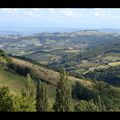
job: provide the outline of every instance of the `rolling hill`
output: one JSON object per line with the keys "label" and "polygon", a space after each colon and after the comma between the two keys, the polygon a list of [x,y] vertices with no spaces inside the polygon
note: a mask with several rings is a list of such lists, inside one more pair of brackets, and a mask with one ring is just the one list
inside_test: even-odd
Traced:
{"label": "rolling hill", "polygon": [[[95,97],[97,94],[101,96],[101,98],[105,101],[105,105],[106,105],[108,110],[111,110],[113,106],[113,102],[114,104],[114,105],[117,109],[118,110],[119,105],[118,107],[120,96],[120,88],[118,87],[114,87],[103,82],[99,81],[90,80],[86,79],[79,79],[74,77],[68,76],[68,78],[71,82],[72,88],[72,100],[71,105],[72,111],[76,104],[78,104],[81,99],[86,100],[90,100],[91,98],[95,98]],[[36,79],[34,78],[37,78],[37,80],[43,80],[43,81],[48,83],[48,95],[50,104],[53,105],[55,99],[56,93],[56,85],[60,77],[58,72],[55,71],[38,65],[34,64],[31,62],[20,59],[14,57],[10,57],[6,56],[7,58],[11,59],[10,63],[7,64],[11,64],[11,63],[21,67],[29,67],[27,68],[31,69],[31,76],[32,76],[35,83],[36,85]],[[7,86],[8,86],[13,94],[20,95],[20,91],[24,88],[24,83],[27,78],[26,77],[19,74],[15,71],[7,68],[9,66],[5,65],[1,67],[0,68],[0,86],[6,85]]]}
{"label": "rolling hill", "polygon": [[[11,56],[12,63],[16,64],[23,67],[28,67],[32,70],[31,74],[35,76],[37,79],[42,80],[48,83],[48,93],[49,101],[52,105],[54,103],[56,91],[56,85],[59,79],[59,73],[53,70],[48,69],[37,65],[35,65],[27,61],[21,60],[22,59],[12,58]],[[19,95],[21,94],[21,91],[24,87],[25,80],[28,78],[25,76],[20,75],[15,72],[15,71],[7,69],[6,67],[0,67],[0,86],[4,86],[4,85],[9,87],[12,94]],[[69,76],[68,78],[70,79],[72,85],[76,83],[74,82],[78,82],[84,86],[89,89],[93,89],[94,87],[93,82],[92,82],[88,80],[80,79]],[[75,100],[73,100],[72,106],[78,102]],[[36,81],[34,81],[35,83],[36,86]]]}
{"label": "rolling hill", "polygon": [[[54,85],[56,85],[60,77],[58,72],[57,72],[53,70],[48,69],[37,65],[35,65],[29,62],[22,60],[14,58],[11,58],[13,63],[14,63],[21,66],[29,67],[37,78],[44,80]],[[93,86],[93,83],[92,82],[88,80],[80,79],[73,77],[69,76],[68,79],[74,82],[79,82],[83,85],[87,87],[89,87]]]}

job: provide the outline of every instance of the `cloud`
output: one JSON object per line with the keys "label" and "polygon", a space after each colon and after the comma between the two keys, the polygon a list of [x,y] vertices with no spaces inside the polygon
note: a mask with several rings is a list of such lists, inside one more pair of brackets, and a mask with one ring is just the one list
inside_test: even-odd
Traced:
{"label": "cloud", "polygon": [[0,10],[8,13],[14,13],[18,11],[18,9],[16,8],[0,8]]}
{"label": "cloud", "polygon": [[93,14],[95,15],[93,16],[100,17],[101,17],[101,14],[97,12]]}
{"label": "cloud", "polygon": [[0,10],[7,11],[17,11],[19,9],[17,8],[0,8]]}
{"label": "cloud", "polygon": [[22,14],[28,16],[33,16],[34,14],[34,12],[26,10],[25,11],[24,10]]}
{"label": "cloud", "polygon": [[35,17],[35,19],[44,17],[39,13],[35,11],[25,11],[23,14],[23,16],[30,17],[34,19]]}
{"label": "cloud", "polygon": [[47,10],[53,14],[56,14],[56,10],[53,8],[50,8]]}
{"label": "cloud", "polygon": [[1,17],[6,18],[13,17],[17,17],[17,15],[18,9],[16,8],[0,8],[0,18],[3,18]]}
{"label": "cloud", "polygon": [[105,13],[101,12],[95,12],[94,15],[96,17],[102,18],[107,19],[105,18],[110,19],[118,19],[120,16],[111,14],[109,13],[107,13],[103,12]]}
{"label": "cloud", "polygon": [[34,24],[38,23],[42,24],[43,23],[49,23],[49,24],[53,23],[57,25],[60,24],[79,24],[88,24],[93,22],[94,20],[94,23],[98,21],[98,22],[113,21],[119,21],[120,17],[120,9],[116,10],[108,9],[101,9],[97,8],[89,9],[80,9],[62,8],[1,8],[0,11],[0,22],[3,21],[3,22],[9,20],[10,22],[10,20],[14,22],[15,21],[26,22],[30,22]]}
{"label": "cloud", "polygon": [[52,14],[62,18],[64,17],[65,19],[65,17],[72,18],[79,17],[81,15],[79,14],[73,9],[67,9],[69,8],[65,9],[67,8],[63,9],[59,9],[49,8],[48,11]]}
{"label": "cloud", "polygon": [[56,18],[57,19],[65,19],[69,18],[73,19],[78,17],[81,15],[77,13],[78,12],[73,9],[70,9],[66,8],[68,9],[64,8],[66,9],[59,8],[61,9],[57,8],[46,8],[48,9],[42,8],[31,8],[33,9],[29,8],[21,8],[23,9],[19,8],[3,8],[1,9],[0,10],[0,11],[4,11],[5,15],[4,13],[4,16],[11,16],[20,18],[24,17],[28,18],[26,17],[30,18],[28,17],[37,18],[35,19],[40,18],[47,19],[49,16],[49,20],[50,18],[51,20]]}
{"label": "cloud", "polygon": [[63,10],[59,12],[59,13],[65,17],[68,17],[73,18],[78,17],[78,14],[77,13],[70,10]]}
{"label": "cloud", "polygon": [[104,8],[100,9],[102,8],[92,8],[97,11],[102,11],[103,9]]}
{"label": "cloud", "polygon": [[18,19],[23,19],[24,17],[27,18],[31,18],[29,17],[36,18],[40,18],[41,16],[39,11],[41,10],[37,8],[27,9],[29,8],[1,8],[0,11],[5,13],[2,15],[10,17],[14,17]]}

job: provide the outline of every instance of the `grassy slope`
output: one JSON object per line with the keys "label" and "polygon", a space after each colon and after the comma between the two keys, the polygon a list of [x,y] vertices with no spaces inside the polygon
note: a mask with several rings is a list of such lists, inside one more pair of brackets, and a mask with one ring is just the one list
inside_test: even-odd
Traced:
{"label": "grassy slope", "polygon": [[[41,67],[37,65],[34,65],[29,62],[23,60],[12,58],[13,62],[22,66],[27,66],[31,68],[36,76],[38,76],[38,78],[43,79],[47,81],[48,81],[53,84],[53,85],[48,84],[48,91],[49,101],[52,105],[54,103],[55,97],[56,91],[55,93],[56,87],[54,85],[56,85],[59,79],[59,73],[55,71]],[[21,88],[22,90],[24,86],[24,82],[26,78],[26,77],[21,76],[17,74],[7,71],[2,68],[0,68],[0,86],[5,85],[7,85],[10,89],[12,93],[16,94],[20,94]],[[91,81],[87,80],[79,79],[69,76],[68,78],[72,81],[70,82],[73,83],[76,81],[80,82],[83,86],[85,86],[89,88],[93,88],[93,83]],[[74,103],[75,105],[77,101],[76,102],[75,100],[71,103],[73,107]]]}
{"label": "grassy slope", "polygon": [[[37,65],[33,65],[32,63],[22,60],[14,58],[12,58],[13,62],[14,63],[15,63],[22,66],[26,66],[32,69],[32,70],[37,77],[44,80],[49,82],[53,84],[54,85],[56,85],[59,79],[59,77],[60,77],[58,72],[48,69],[41,67]],[[81,83],[83,85],[90,88],[93,87],[93,83],[89,80],[80,79],[69,76],[68,79],[74,82],[77,81]]]}
{"label": "grassy slope", "polygon": [[[38,77],[45,80],[50,82],[51,83],[55,85],[48,84],[48,92],[49,102],[51,106],[53,105],[55,98],[56,91],[56,87],[55,86],[59,79],[59,73],[55,71],[41,67],[37,65],[34,65],[29,62],[23,60],[12,58],[13,62],[22,66],[27,66],[31,68],[34,72],[34,74],[38,75]],[[9,86],[11,90],[14,93],[18,93],[16,94],[20,93],[20,91],[24,86],[24,82],[26,78],[21,76],[14,73],[8,72],[10,71],[5,71],[4,69],[0,68],[0,85],[5,85]],[[72,81],[70,82],[73,83],[76,81],[80,82],[81,84],[82,85],[88,88],[93,88],[91,89],[99,91],[94,87],[94,86],[93,82],[89,80],[79,79],[69,76],[68,78]],[[73,99],[71,103],[71,110],[73,110],[74,106],[78,103],[80,102],[78,101]]]}
{"label": "grassy slope", "polygon": [[20,76],[14,73],[7,71],[2,68],[0,68],[0,86],[6,85],[7,86],[10,88],[12,93],[16,94],[20,93],[20,91],[24,86],[24,82],[26,78],[22,76]]}
{"label": "grassy slope", "polygon": [[[0,68],[0,86],[4,86],[4,85],[9,87],[11,91],[12,94],[20,95],[21,90],[24,88],[24,82],[26,79],[26,77],[21,76],[17,74],[7,71],[2,68]],[[51,85],[48,85],[48,92],[51,104],[52,103],[54,102],[55,94],[55,87]]]}
{"label": "grassy slope", "polygon": [[[48,91],[49,101],[51,104],[52,105],[54,103],[56,91],[56,87],[53,85],[56,85],[59,79],[59,73],[55,71],[41,67],[37,65],[34,65],[29,62],[22,60],[14,58],[12,58],[13,62],[14,63],[18,64],[18,65],[30,67],[33,71],[34,73],[37,77],[46,81],[50,81],[49,82],[53,84],[51,85],[52,84],[48,84]],[[68,79],[69,77],[69,81],[70,79],[72,84],[73,84],[77,81],[80,82],[83,86],[87,86],[86,87],[91,89],[91,88],[93,89],[94,87],[93,82],[92,82],[89,80],[80,79],[69,76]],[[75,104],[78,102],[74,100],[73,101],[71,104],[73,110],[74,103]]]}

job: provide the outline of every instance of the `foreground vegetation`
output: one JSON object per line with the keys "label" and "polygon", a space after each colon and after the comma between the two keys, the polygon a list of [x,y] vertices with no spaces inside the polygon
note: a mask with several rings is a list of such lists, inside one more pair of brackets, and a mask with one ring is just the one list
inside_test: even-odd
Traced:
{"label": "foreground vegetation", "polygon": [[[94,112],[116,111],[120,111],[120,89],[119,87],[115,87],[104,82],[95,80],[93,78],[92,80],[81,78],[83,79],[79,79],[69,76],[64,69],[60,69],[59,72],[57,72],[38,66],[40,65],[33,64],[29,62],[13,58],[10,58],[4,54],[4,61],[0,62],[1,67],[0,68],[0,84],[1,82],[0,91],[0,111],[11,112],[49,112],[47,111],[54,112],[70,112],[68,111],[77,112]],[[116,69],[110,68],[113,73],[113,70],[116,74],[119,72],[115,72],[120,68],[116,66]],[[5,58],[10,59],[8,62]]]}
{"label": "foreground vegetation", "polygon": [[[65,71],[63,70],[62,69],[60,79],[56,87],[56,95],[55,100],[53,104],[52,105],[48,96],[48,84],[44,82],[38,81],[36,86],[30,76],[30,74],[27,74],[27,79],[25,82],[25,86],[23,90],[22,88],[21,95],[19,96],[11,93],[8,87],[6,86],[0,87],[0,111],[3,112],[3,111],[8,112],[67,112],[71,111],[78,112],[95,112],[116,111],[120,111],[120,90],[119,88],[115,88],[106,84],[102,82],[98,83],[96,81],[96,90],[91,90],[84,87],[78,82],[72,87]],[[73,102],[75,100],[78,102]]]}
{"label": "foreground vegetation", "polygon": [[[63,70],[62,72],[61,70],[61,75],[60,80],[57,85],[56,94],[56,98],[55,102],[52,108],[49,104],[48,94],[47,89],[47,84],[39,81],[37,84],[37,88],[35,91],[35,86],[29,74],[27,74],[27,80],[25,83],[25,87],[21,92],[21,97],[15,96],[17,95],[10,94],[9,88],[4,86],[0,88],[0,111],[3,112],[36,112],[34,111],[41,112],[53,111],[58,112],[67,112],[72,111],[71,108],[71,104],[72,96],[71,87],[68,80],[66,72]],[[106,107],[102,105],[104,105],[101,101],[100,96],[96,96],[99,98],[96,100],[96,104],[93,100],[93,99],[88,101],[88,102],[84,100],[80,101],[79,104],[74,107],[74,111],[103,111],[103,106],[105,111]]]}

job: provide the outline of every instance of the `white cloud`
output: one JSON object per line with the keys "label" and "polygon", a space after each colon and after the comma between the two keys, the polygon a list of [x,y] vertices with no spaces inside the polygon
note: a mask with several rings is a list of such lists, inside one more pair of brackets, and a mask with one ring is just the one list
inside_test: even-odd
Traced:
{"label": "white cloud", "polygon": [[55,12],[57,11],[53,8],[50,8],[47,10],[53,14],[57,13]]}
{"label": "white cloud", "polygon": [[27,16],[33,16],[35,14],[33,12],[29,11],[25,11],[21,14],[23,14]]}
{"label": "white cloud", "polygon": [[[53,18],[60,19],[64,19],[69,18],[73,19],[78,17],[81,15],[79,14],[78,14],[76,10],[68,8],[63,9],[61,8],[47,8],[49,9],[41,8],[31,8],[33,9],[29,8],[21,8],[23,9],[15,8],[1,8],[0,10],[1,10],[7,13],[8,14],[4,14],[8,16],[12,16],[16,17],[21,18],[25,16],[25,17],[40,18],[48,18],[49,16],[49,19],[55,19]],[[41,13],[44,11],[48,11],[50,13],[45,14]]]}
{"label": "white cloud", "polygon": [[93,14],[95,15],[93,16],[100,17],[101,15],[101,14],[97,12]]}
{"label": "white cloud", "polygon": [[69,8],[65,9],[59,9],[49,8],[48,11],[52,13],[52,14],[57,16],[60,17],[67,17],[74,18],[80,16],[80,14],[79,14],[73,9],[67,9]]}
{"label": "white cloud", "polygon": [[60,13],[65,17],[76,18],[80,16],[80,14],[79,14],[73,9],[74,10],[70,9],[64,9],[66,10],[61,10]]}
{"label": "white cloud", "polygon": [[3,11],[4,15],[3,13],[4,17],[10,16],[14,16],[17,17],[17,13],[18,9],[16,8],[0,8],[0,12],[2,13]]}
{"label": "white cloud", "polygon": [[72,12],[74,11],[67,10],[64,10],[60,11],[60,13],[61,14],[66,17],[72,17],[70,18],[76,17],[76,13]]}
{"label": "white cloud", "polygon": [[101,18],[114,19],[118,19],[120,16],[111,14],[110,13],[106,13],[104,12],[105,13],[101,12],[96,12],[95,11],[94,16]]}
{"label": "white cloud", "polygon": [[94,10],[98,11],[102,11],[104,9],[98,8],[94,8]]}
{"label": "white cloud", "polygon": [[0,10],[10,13],[15,12],[17,12],[18,9],[16,8],[1,8]]}

